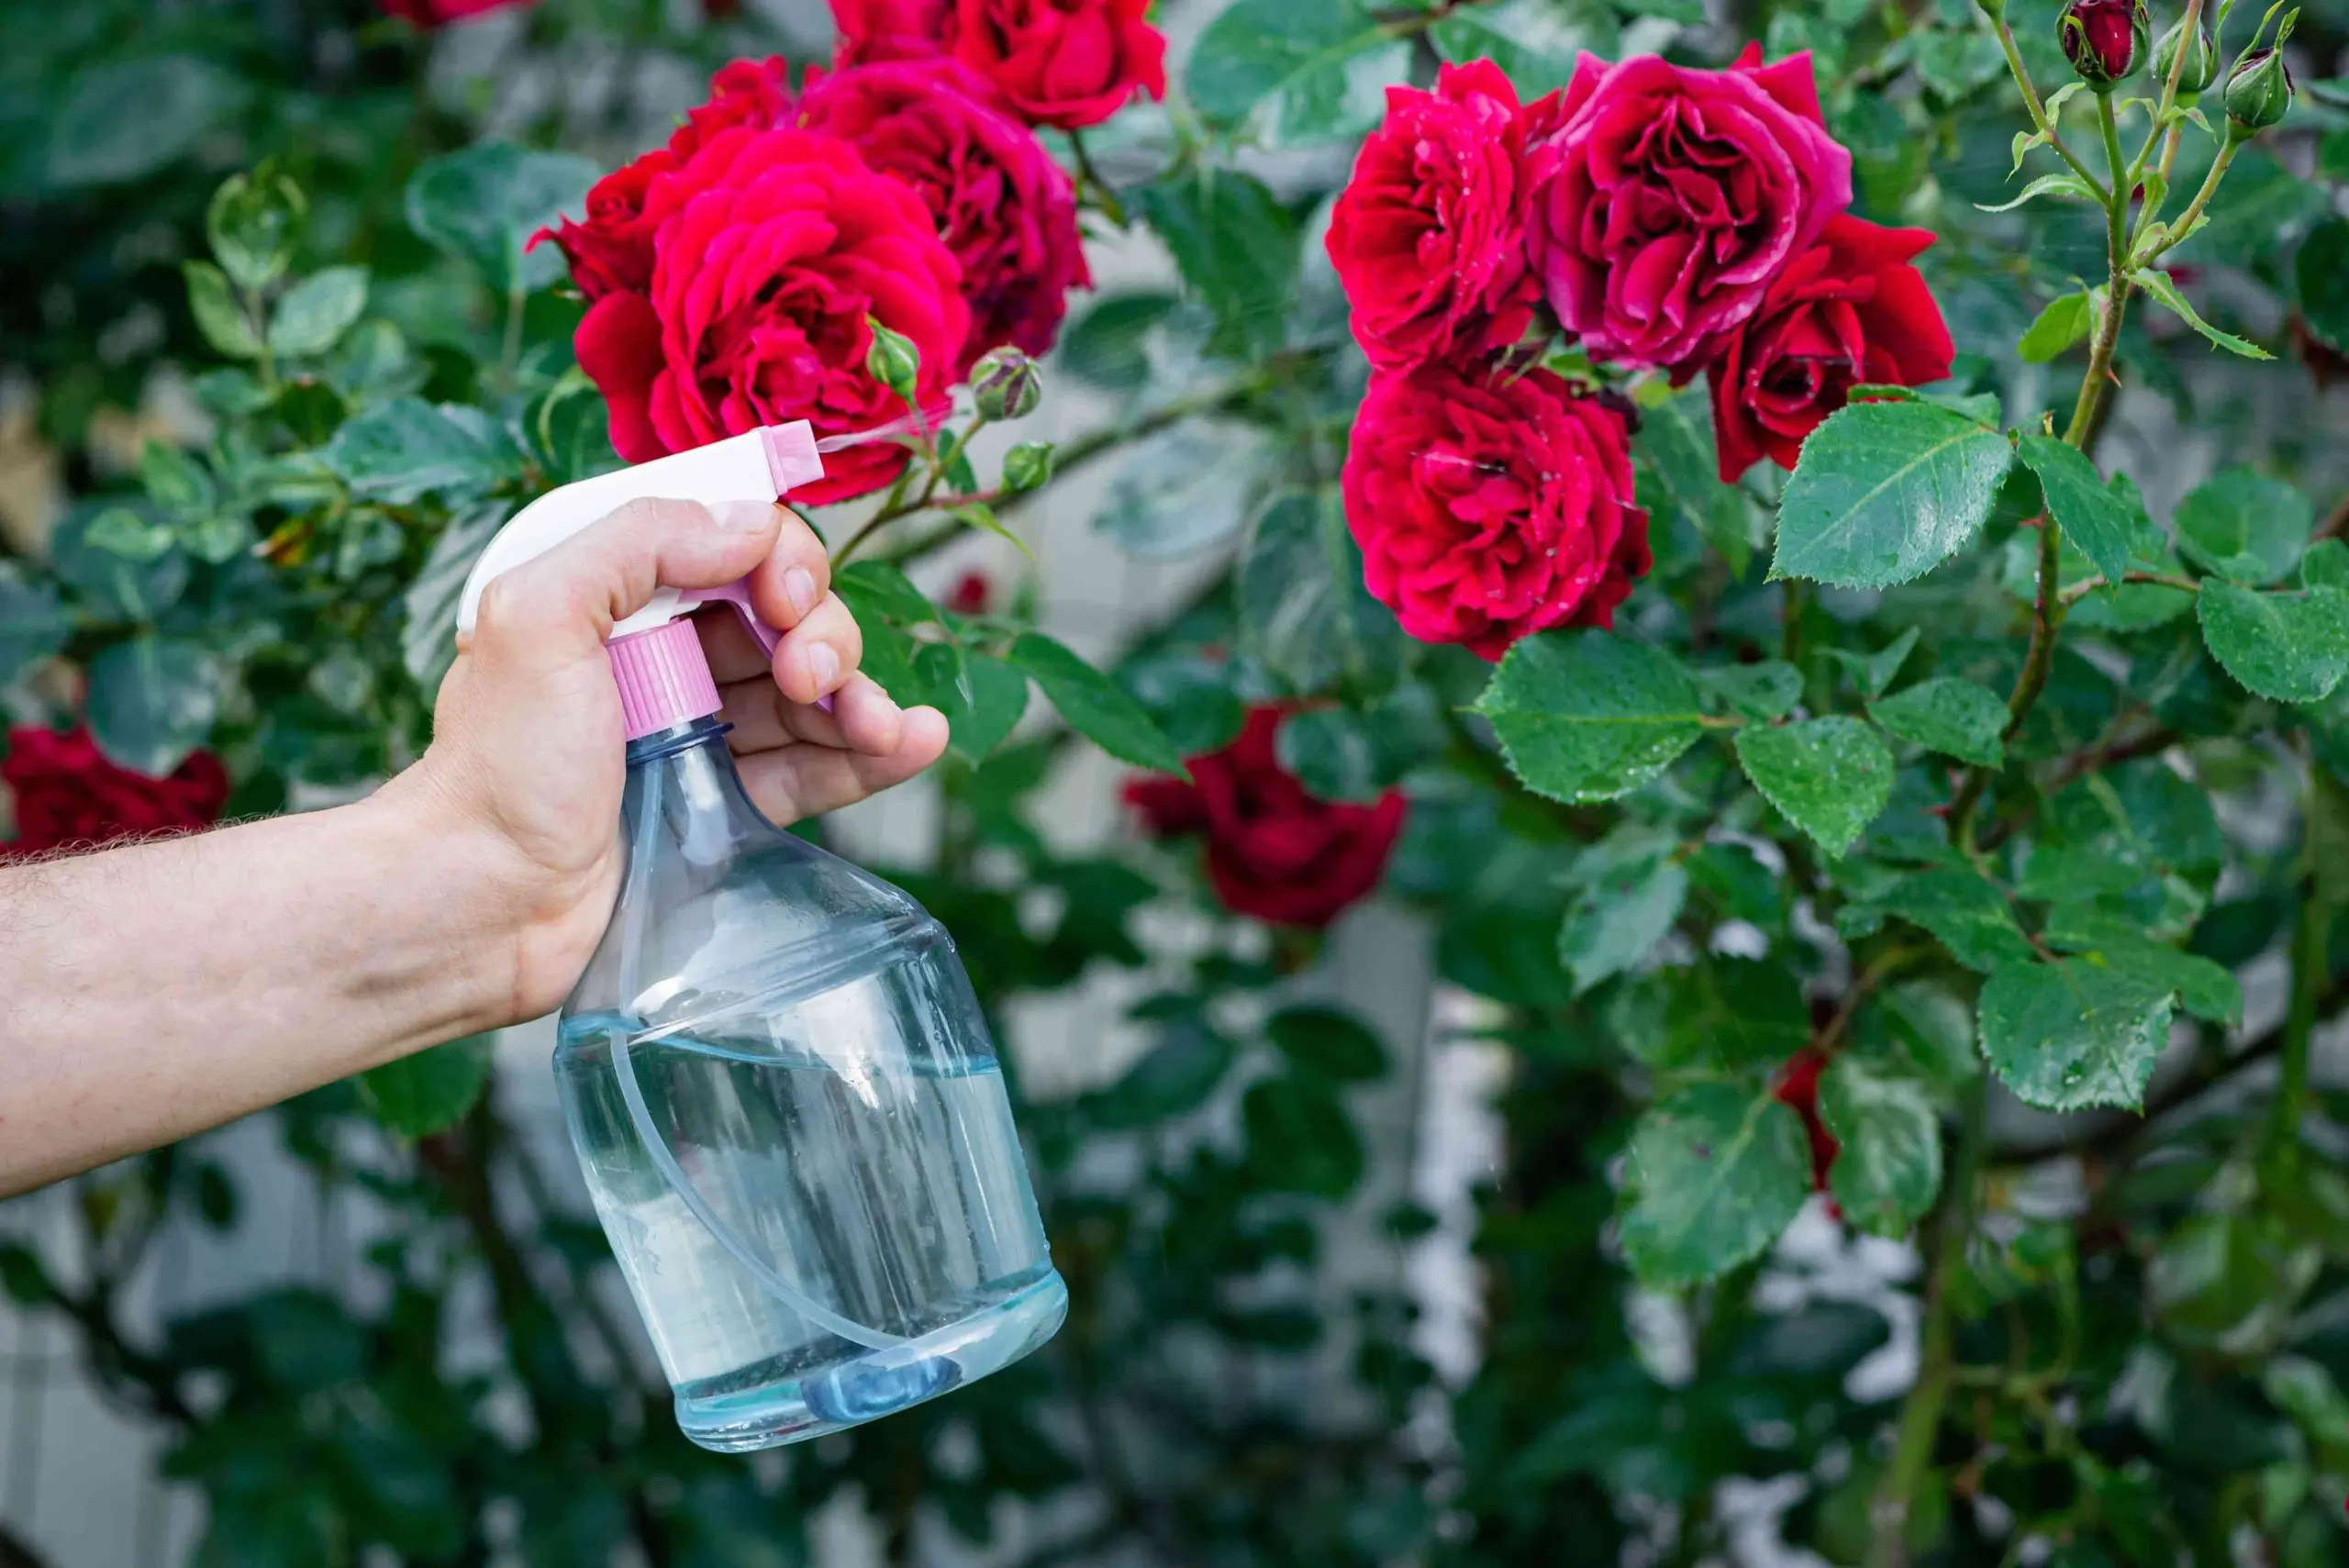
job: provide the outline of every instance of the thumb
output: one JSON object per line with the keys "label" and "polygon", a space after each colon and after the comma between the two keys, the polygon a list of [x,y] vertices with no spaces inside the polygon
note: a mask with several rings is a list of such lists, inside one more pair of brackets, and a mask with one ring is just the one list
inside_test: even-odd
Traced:
{"label": "thumb", "polygon": [[615,624],[645,606],[659,587],[702,588],[721,586],[751,573],[773,551],[784,511],[772,502],[736,501],[711,507],[691,500],[641,499],[630,501],[550,550],[500,575],[484,587],[478,606],[471,648],[477,657],[523,668],[554,669],[589,657],[601,662],[603,645]]}

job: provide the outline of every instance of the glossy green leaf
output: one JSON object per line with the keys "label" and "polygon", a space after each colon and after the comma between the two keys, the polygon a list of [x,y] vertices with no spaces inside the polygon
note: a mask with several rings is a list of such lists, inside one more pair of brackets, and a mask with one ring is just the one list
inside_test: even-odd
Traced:
{"label": "glossy green leaf", "polygon": [[486,1089],[493,1069],[494,1038],[476,1034],[447,1042],[364,1072],[359,1078],[362,1097],[378,1122],[397,1135],[414,1140],[444,1130],[467,1116]]}
{"label": "glossy green leaf", "polygon": [[1969,542],[1989,515],[2014,453],[2003,434],[1935,404],[1914,402],[1853,404],[1835,413],[1805,440],[1800,459],[1779,503],[1777,547],[1770,574],[1854,587],[1881,587],[1909,581],[1926,573]]}
{"label": "glossy green leaf", "polygon": [[1956,677],[1937,677],[1913,684],[1870,706],[1870,715],[1881,728],[1893,736],[1961,761],[1994,769],[2004,764],[2003,734],[2009,719],[2008,704],[1995,693],[1975,682]]}
{"label": "glossy green leaf", "polygon": [[1696,689],[1685,673],[1664,653],[1615,634],[1588,629],[1578,633],[1545,633],[1520,640],[1505,656],[1475,707],[1490,721],[1516,776],[1535,792],[1569,803],[1609,799],[1627,793],[1661,773],[1698,738],[1703,724]]}
{"label": "glossy green leaf", "polygon": [[2308,498],[2290,485],[2266,477],[2244,466],[2227,469],[2190,492],[2177,506],[2175,520],[2180,551],[2207,569],[2240,583],[2262,586],[2283,580],[2299,565],[2313,526],[2313,512]]}
{"label": "glossy green leaf", "polygon": [[2079,176],[2065,172],[2054,172],[2036,177],[2011,199],[1996,205],[1976,204],[1980,211],[1995,214],[2010,211],[2042,196],[2060,195],[2092,203],[2097,199],[2094,190]]}
{"label": "glossy green leaf", "polygon": [[1965,966],[1987,973],[2006,964],[2029,962],[2033,951],[2014,918],[2009,900],[1987,878],[1966,867],[1937,867],[1911,874],[1897,885],[1883,901],[1887,911],[1930,932]]}
{"label": "glossy green leaf", "polygon": [[1029,680],[1027,674],[996,658],[966,652],[962,662],[965,689],[961,708],[950,714],[950,749],[962,759],[974,762],[983,760],[1008,737],[1024,715],[1029,699]]}
{"label": "glossy green leaf", "polygon": [[366,305],[368,272],[361,266],[329,267],[301,280],[279,298],[271,312],[266,344],[273,354],[287,357],[306,357],[326,353],[356,321]]}
{"label": "glossy green leaf", "polygon": [[1240,0],[1219,12],[1197,38],[1185,75],[1192,103],[1208,120],[1228,126],[1247,125],[1267,146],[1291,146],[1355,135],[1375,124],[1383,111],[1385,86],[1403,82],[1408,64],[1409,42],[1388,30],[1356,0],[1328,0],[1303,6],[1289,0]]}
{"label": "glossy green leaf", "polygon": [[1232,1041],[1195,1020],[1185,1020],[1166,1028],[1159,1040],[1145,1051],[1116,1084],[1085,1100],[1086,1112],[1097,1124],[1111,1128],[1146,1127],[1191,1113],[1208,1100],[1238,1057]]}
{"label": "glossy green leaf", "polygon": [[2041,939],[2057,951],[2085,955],[2110,969],[2173,988],[2186,1011],[2213,1023],[2240,1024],[2243,1007],[2242,987],[2232,972],[2209,959],[2149,939],[2137,920],[2085,905],[2061,903],[2050,910]]}
{"label": "glossy green leaf", "polygon": [[1782,962],[1714,954],[1688,968],[1659,971],[1646,977],[1610,1020],[1624,1046],[1638,1060],[1658,1072],[1725,1072],[1779,1064],[1808,1042],[1813,1025],[1798,981]]}
{"label": "glossy green leaf", "polygon": [[1172,294],[1139,293],[1104,295],[1073,318],[1059,337],[1052,367],[1082,382],[1108,391],[1130,392],[1141,388],[1150,380],[1152,368],[1148,340],[1153,329],[1178,307],[1178,301]]}
{"label": "glossy green leaf", "polygon": [[1821,1073],[1817,1104],[1821,1122],[1841,1146],[1829,1173],[1829,1189],[1849,1221],[1865,1231],[1899,1238],[1930,1208],[1940,1189],[1943,1171],[1940,1122],[1930,1098],[1917,1083],[1884,1073],[1859,1056],[1847,1052],[1837,1056]]}
{"label": "glossy green leaf", "polygon": [[1258,1080],[1242,1095],[1241,1109],[1246,1140],[1246,1165],[1252,1181],[1267,1191],[1300,1193],[1334,1200],[1347,1196],[1363,1178],[1366,1158],[1359,1137],[1334,1089],[1317,1079],[1283,1076]]}
{"label": "glossy green leaf", "polygon": [[1234,422],[1186,420],[1133,443],[1123,452],[1092,525],[1126,554],[1149,562],[1177,559],[1228,543],[1249,521],[1271,453],[1261,435],[1251,427]]}
{"label": "glossy green leaf", "polygon": [[1752,664],[1722,665],[1698,672],[1699,681],[1731,707],[1747,718],[1765,722],[1779,718],[1790,712],[1800,699],[1803,684],[1800,672],[1787,662],[1772,660]]}
{"label": "glossy green leaf", "polygon": [[2089,300],[2085,291],[2077,291],[2060,296],[2041,311],[2020,339],[2017,348],[2020,357],[2028,363],[2049,363],[2087,335],[2090,317]]}
{"label": "glossy green leaf", "polygon": [[1282,1009],[1265,1022],[1265,1038],[1295,1069],[1341,1084],[1366,1082],[1384,1076],[1388,1068],[1387,1053],[1376,1035],[1353,1014],[1329,1006],[1303,1006]]}
{"label": "glossy green leaf", "polygon": [[220,705],[224,674],[214,656],[201,647],[177,639],[146,636],[106,646],[91,662],[85,708],[91,730],[100,749],[114,762],[134,772],[159,778],[173,773],[208,736]]}
{"label": "glossy green leaf", "polygon": [[[1427,30],[1429,39],[1443,60],[1463,64],[1483,58],[1500,66],[1527,103],[1564,85],[1571,79],[1577,55],[1586,49],[1603,49],[1607,40],[1594,32],[1587,17],[1543,0],[1499,0],[1453,8]],[[1631,0],[1619,9],[1657,15],[1676,6],[1694,7],[1694,0]]]}
{"label": "glossy green leaf", "polygon": [[355,495],[397,504],[411,503],[430,493],[475,493],[519,475],[521,456],[502,430],[477,408],[453,404],[435,406],[413,397],[400,397],[362,413],[343,424],[318,455],[319,461],[348,483]]}
{"label": "glossy green leaf", "polygon": [[1276,738],[1276,758],[1312,795],[1328,801],[1369,802],[1380,797],[1389,783],[1377,740],[1364,716],[1342,707],[1321,707],[1297,712],[1283,720]]}
{"label": "glossy green leaf", "polygon": [[1302,251],[1297,221],[1263,183],[1245,173],[1202,162],[1194,170],[1141,188],[1134,195],[1135,206],[1166,244],[1188,291],[1210,308],[1219,324],[1210,346],[1222,353],[1270,350],[1280,343],[1299,276]]}
{"label": "glossy green leaf", "polygon": [[930,599],[898,567],[876,561],[856,561],[842,566],[834,575],[833,587],[861,619],[875,616],[906,627],[938,621],[940,613]]}
{"label": "glossy green leaf", "polygon": [[1841,855],[1889,801],[1894,768],[1890,752],[1868,725],[1848,716],[1837,715],[1779,727],[1750,728],[1738,733],[1737,756],[1755,787],[1787,818],[1832,855]]}
{"label": "glossy green leaf", "polygon": [[1621,1217],[1621,1242],[1637,1274],[1653,1288],[1674,1288],[1709,1280],[1760,1254],[1778,1237],[1798,1211],[1810,1187],[1810,1157],[1803,1129],[1793,1110],[1766,1095],[1720,1082],[1692,1085],[1650,1109],[1635,1127],[1628,1151],[1628,1205]]}
{"label": "glossy green leaf", "polygon": [[2133,282],[2149,295],[2186,321],[2188,325],[2211,343],[2243,357],[2260,361],[2272,360],[2275,356],[2254,344],[2217,328],[2199,315],[2177,289],[2169,274],[2157,269],[2141,268],[2132,274]]}
{"label": "glossy green leaf", "polygon": [[1575,873],[1583,884],[1559,934],[1559,954],[1580,993],[1640,963],[1672,928],[1685,904],[1689,878],[1674,840],[1635,831],[1620,835],[1586,852]]}
{"label": "glossy green leaf", "polygon": [[1395,685],[1406,641],[1392,612],[1368,596],[1360,551],[1349,532],[1335,490],[1287,489],[1268,498],[1248,524],[1236,566],[1235,588],[1242,647],[1295,692],[1310,694],[1341,683],[1357,692],[1374,695]]}
{"label": "glossy green leaf", "polygon": [[563,274],[563,257],[554,246],[543,243],[526,255],[523,249],[539,228],[552,226],[563,213],[584,214],[586,191],[604,172],[596,162],[574,153],[529,150],[507,142],[490,140],[429,159],[410,177],[404,198],[408,226],[425,240],[473,265],[496,296],[543,287]]}
{"label": "glossy green leaf", "polygon": [[297,183],[269,162],[257,170],[230,175],[216,189],[206,209],[206,232],[214,258],[232,281],[244,289],[259,291],[273,284],[284,271],[307,217],[307,198]]}
{"label": "glossy green leaf", "polygon": [[2157,1056],[2166,1041],[2172,1011],[2172,989],[2165,984],[2078,959],[2003,964],[1991,974],[1979,1001],[1982,1049],[1994,1072],[2022,1101],[2043,1110],[2070,1111],[2105,1106],[2134,1108],[2141,1104]]}
{"label": "glossy green leaf", "polygon": [[2206,580],[2198,605],[2204,641],[2218,662],[2246,689],[2278,701],[2310,704],[2327,697],[2349,670],[2349,590],[2329,586],[2267,594],[2214,578]]}
{"label": "glossy green leaf", "polygon": [[262,351],[262,343],[220,269],[210,262],[191,261],[182,264],[191,313],[201,334],[215,350],[232,359],[257,359]]}
{"label": "glossy green leaf", "polygon": [[1033,678],[1063,718],[1073,728],[1115,758],[1146,768],[1187,776],[1183,761],[1145,708],[1119,685],[1057,641],[1038,632],[1022,633],[1005,656],[1009,665]]}
{"label": "glossy green leaf", "polygon": [[2067,541],[2077,546],[2110,584],[2122,583],[2135,541],[2136,517],[2110,489],[2091,462],[2075,448],[2047,436],[2032,434],[2022,437],[2018,448],[2019,459],[2039,477],[2045,505]]}
{"label": "glossy green leaf", "polygon": [[1872,702],[1884,695],[1920,639],[1917,627],[1907,628],[1882,650],[1866,653],[1840,649],[1830,649],[1828,653],[1849,671],[1865,697]]}
{"label": "glossy green leaf", "polygon": [[2326,538],[2310,544],[2300,563],[2300,578],[2302,586],[2349,589],[2349,544],[2337,538]]}

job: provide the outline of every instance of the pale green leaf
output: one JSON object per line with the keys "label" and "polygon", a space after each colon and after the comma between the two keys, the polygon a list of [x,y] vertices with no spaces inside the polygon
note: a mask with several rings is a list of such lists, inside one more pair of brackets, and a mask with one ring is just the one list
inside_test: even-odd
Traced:
{"label": "pale green leaf", "polygon": [[1865,1231],[1899,1238],[1930,1208],[1942,1183],[1940,1119],[1923,1088],[1912,1081],[1886,1073],[1848,1051],[1833,1060],[1820,1075],[1817,1105],[1821,1122],[1841,1146],[1829,1173],[1829,1189],[1849,1221]]}
{"label": "pale green leaf", "polygon": [[1801,1123],[1792,1109],[1763,1093],[1721,1083],[1698,1084],[1651,1108],[1638,1122],[1629,1144],[1627,1205],[1621,1218],[1621,1242],[1638,1276],[1652,1287],[1667,1288],[1699,1284],[1752,1259],[1774,1242],[1799,1210],[1810,1186],[1810,1156]]}
{"label": "pale green leaf", "polygon": [[2215,328],[2201,317],[2184,298],[2168,274],[2154,268],[2140,268],[2132,274],[2133,281],[2150,295],[2186,321],[2192,328],[2213,344],[2246,358],[2264,361],[2275,358],[2272,354],[2256,345]]}

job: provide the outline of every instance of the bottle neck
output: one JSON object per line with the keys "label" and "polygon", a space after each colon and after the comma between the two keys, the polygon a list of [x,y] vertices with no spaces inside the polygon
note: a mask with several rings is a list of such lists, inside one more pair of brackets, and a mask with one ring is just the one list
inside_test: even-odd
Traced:
{"label": "bottle neck", "polygon": [[632,845],[641,846],[648,831],[689,865],[716,865],[748,842],[772,840],[779,832],[750,802],[724,739],[729,727],[711,717],[687,720],[632,740],[628,746],[623,819]]}

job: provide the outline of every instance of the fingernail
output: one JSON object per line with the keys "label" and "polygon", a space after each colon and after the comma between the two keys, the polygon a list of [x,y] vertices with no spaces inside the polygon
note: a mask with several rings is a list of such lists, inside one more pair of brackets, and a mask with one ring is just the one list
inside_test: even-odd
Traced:
{"label": "fingernail", "polygon": [[817,586],[811,573],[805,568],[794,566],[785,573],[783,582],[784,592],[796,617],[803,617],[815,606],[818,599]]}
{"label": "fingernail", "polygon": [[806,661],[816,680],[817,688],[820,692],[829,689],[839,673],[840,663],[839,656],[829,645],[819,641],[809,646],[805,652]]}
{"label": "fingernail", "polygon": [[774,503],[742,500],[718,504],[711,509],[713,519],[719,529],[729,532],[750,533],[759,531],[770,526],[775,511]]}

